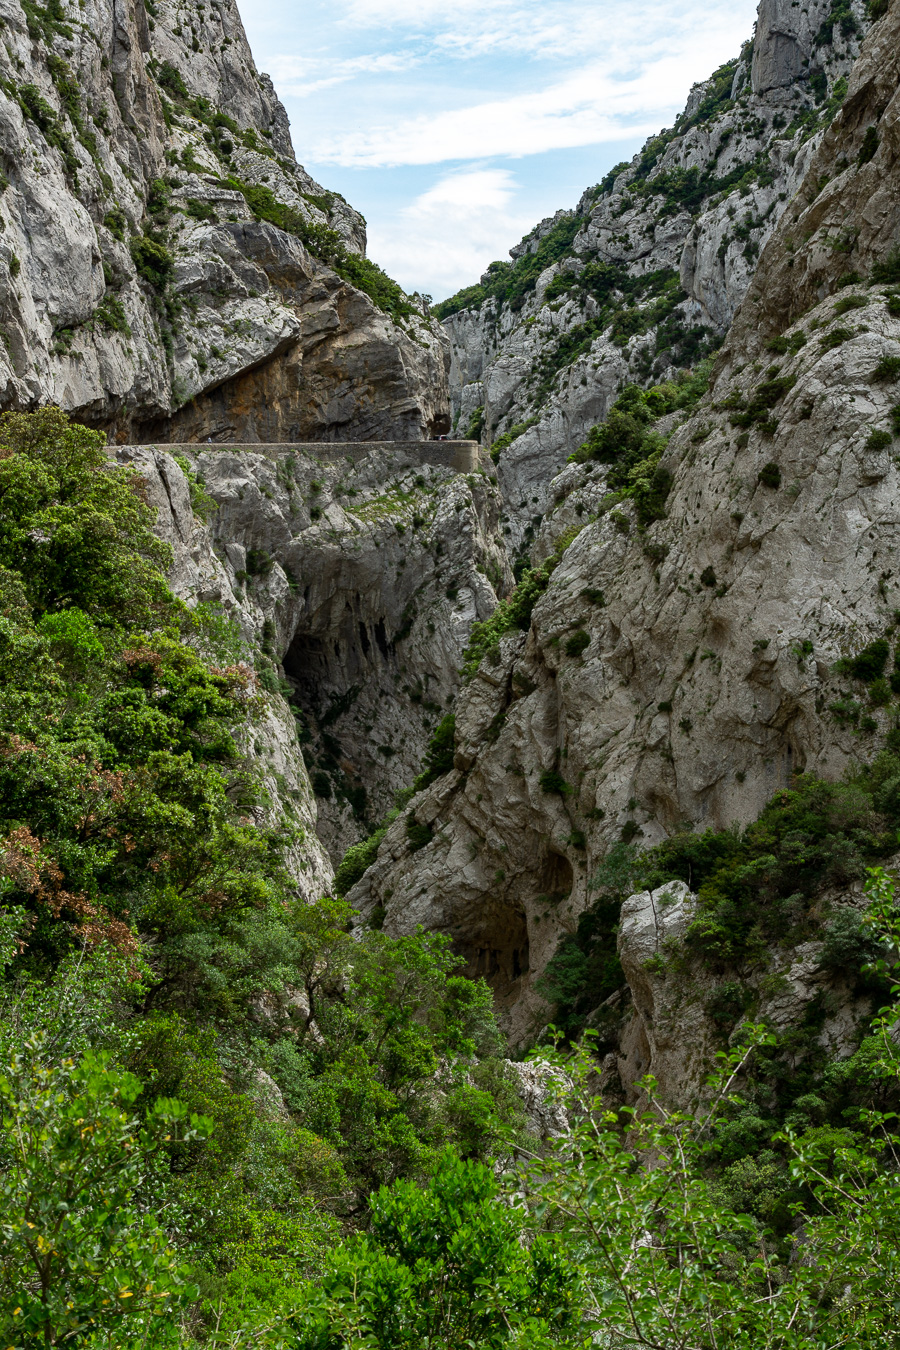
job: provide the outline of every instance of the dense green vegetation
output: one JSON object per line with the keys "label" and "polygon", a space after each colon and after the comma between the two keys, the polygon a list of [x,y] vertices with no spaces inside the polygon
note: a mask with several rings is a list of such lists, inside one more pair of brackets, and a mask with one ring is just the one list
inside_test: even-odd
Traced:
{"label": "dense green vegetation", "polygon": [[[895,852],[900,816],[900,755],[886,747],[870,766],[835,784],[804,776],[774,797],[756,821],[744,830],[683,832],[642,853],[633,842],[616,845],[592,881],[597,896],[572,935],[564,938],[541,979],[542,991],[557,1004],[556,1022],[567,1037],[578,1035],[592,1013],[598,1051],[614,1044],[616,1008],[598,1017],[597,1010],[623,984],[615,947],[619,912],[627,895],[680,879],[695,891],[699,901],[683,948],[663,958],[673,980],[689,980],[693,962],[705,969],[710,990],[705,1007],[725,1042],[747,1017],[753,1017],[773,954],[815,939],[823,943],[820,970],[834,981],[846,980],[858,996],[882,1000],[889,990],[883,972],[877,971],[878,944],[857,910],[822,905],[822,894],[842,895],[849,883],[864,879],[867,869]],[[865,1127],[866,1111],[900,1107],[898,1092],[872,1073],[873,1043],[865,1037],[852,1057],[835,1061],[819,1038],[831,998],[827,991],[810,1003],[802,1025],[791,1026],[756,1052],[740,1098],[725,1111],[710,1139],[707,1162],[722,1194],[784,1235],[791,1227],[791,1205],[803,1203],[803,1193],[791,1181],[789,1153],[780,1134],[789,1125],[828,1137]],[[870,658],[866,650],[847,673],[872,685],[871,658],[884,667],[887,653]]]}
{"label": "dense green vegetation", "polygon": [[484,984],[462,979],[446,939],[425,934],[395,941],[371,930],[354,940],[344,902],[299,900],[284,857],[304,834],[292,813],[274,819],[245,737],[264,707],[265,656],[251,664],[231,626],[212,613],[188,611],[166,588],[169,548],[156,538],[138,475],[109,463],[102,438],[51,410],[0,419],[0,842],[0,1169],[6,1233],[0,1323],[11,1344],[165,1344],[208,1339],[214,1324],[232,1325],[257,1286],[298,1287],[345,1225],[363,1222],[373,1189],[400,1178],[425,1179],[449,1145],[462,1159],[486,1156],[519,1118]]}

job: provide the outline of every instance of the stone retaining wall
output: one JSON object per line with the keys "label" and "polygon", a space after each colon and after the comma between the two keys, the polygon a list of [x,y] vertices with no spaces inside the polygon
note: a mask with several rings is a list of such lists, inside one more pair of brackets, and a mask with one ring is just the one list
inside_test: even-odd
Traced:
{"label": "stone retaining wall", "polygon": [[157,447],[171,454],[185,453],[192,455],[222,451],[261,454],[275,458],[285,455],[303,455],[319,461],[334,462],[345,458],[357,462],[377,452],[399,455],[407,462],[432,464],[464,473],[493,468],[489,456],[475,440],[451,441],[385,441],[286,443],[229,443],[211,442],[171,444],[160,442]]}

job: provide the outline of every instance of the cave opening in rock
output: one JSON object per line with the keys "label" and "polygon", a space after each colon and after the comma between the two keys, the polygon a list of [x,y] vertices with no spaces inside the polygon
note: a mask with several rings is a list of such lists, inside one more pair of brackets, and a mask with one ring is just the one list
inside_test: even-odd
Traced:
{"label": "cave opening in rock", "polygon": [[571,864],[565,856],[551,850],[546,856],[538,876],[538,901],[547,904],[557,905],[563,902],[571,893],[574,883],[574,874]]}
{"label": "cave opening in rock", "polygon": [[466,962],[465,974],[470,978],[484,978],[493,991],[497,1003],[501,1005],[506,1001],[514,1001],[521,978],[529,972],[529,939],[525,912],[516,902],[503,900],[491,902],[487,912],[482,913],[469,941],[457,945],[457,950]]}

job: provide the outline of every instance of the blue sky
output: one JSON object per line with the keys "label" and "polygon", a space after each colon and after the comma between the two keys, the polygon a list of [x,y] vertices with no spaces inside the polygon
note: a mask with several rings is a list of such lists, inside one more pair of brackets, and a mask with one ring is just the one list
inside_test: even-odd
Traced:
{"label": "blue sky", "polygon": [[697,0],[261,0],[238,0],[258,68],[269,71],[289,113],[297,157],[323,185],[339,191],[367,217],[370,255],[409,290],[425,291],[440,299],[473,280],[544,216],[574,205],[584,188],[598,181],[614,163],[631,157],[648,135],[673,122],[692,84],[737,53],[752,32],[757,0],[705,0],[699,24]]}

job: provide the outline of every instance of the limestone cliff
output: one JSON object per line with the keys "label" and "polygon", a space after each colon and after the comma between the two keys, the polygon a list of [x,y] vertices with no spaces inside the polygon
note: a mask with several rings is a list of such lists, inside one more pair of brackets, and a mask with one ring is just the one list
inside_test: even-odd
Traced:
{"label": "limestone cliff", "polygon": [[695,87],[674,127],[652,138],[630,164],[621,164],[585,193],[576,208],[544,221],[510,252],[515,264],[493,264],[481,283],[441,306],[452,346],[451,397],[460,435],[482,425],[484,444],[494,443],[506,506],[506,533],[512,546],[526,545],[549,504],[548,484],[594,423],[602,421],[623,382],[649,383],[691,363],[720,343],[751,281],[760,252],[792,200],[847,89],[847,76],[869,22],[862,0],[838,6],[830,0],[814,0],[802,7],[787,0],[762,0],[755,39],[707,81]]}
{"label": "limestone cliff", "polygon": [[[802,769],[833,779],[848,765],[873,757],[893,725],[897,705],[886,680],[869,692],[852,659],[874,641],[893,639],[900,602],[896,509],[900,423],[900,304],[895,205],[900,195],[900,145],[895,137],[900,11],[895,2],[870,32],[838,117],[799,188],[794,208],[817,197],[829,172],[837,184],[820,230],[835,229],[839,200],[848,203],[840,223],[857,248],[856,278],[851,253],[823,264],[823,236],[784,222],[766,249],[758,282],[740,313],[713,390],[687,419],[668,418],[662,467],[672,476],[664,518],[642,522],[632,496],[605,489],[608,468],[596,461],[569,467],[549,488],[559,522],[547,520],[541,556],[578,529],[533,608],[527,631],[512,629],[486,656],[458,702],[456,769],[413,801],[409,811],[430,833],[429,843],[412,854],[405,821],[395,823],[352,897],[365,911],[384,910],[388,931],[406,931],[418,922],[451,933],[472,964],[493,979],[515,1039],[527,1040],[549,1011],[534,989],[535,979],[592,899],[591,882],[613,844],[626,839],[652,845],[683,825],[722,828],[754,819],[771,794]],[[872,124],[878,141],[870,160],[861,149]],[[754,335],[760,359],[744,360],[748,331]]]}
{"label": "limestone cliff", "polygon": [[50,400],[120,440],[420,439],[447,428],[445,339],[433,321],[365,259],[365,222],[341,197],[317,185],[294,159],[287,119],[268,77],[257,73],[234,0],[197,7],[172,0],[51,0],[44,6],[0,0],[4,40],[0,53],[0,404],[28,408]]}
{"label": "limestone cliff", "polygon": [[[210,603],[237,622],[251,649],[259,651],[278,728],[257,745],[277,800],[279,776],[288,778],[287,800],[302,800],[305,828],[318,831],[335,862],[393,806],[394,796],[417,776],[432,730],[454,703],[462,655],[474,620],[487,618],[513,580],[497,537],[500,500],[495,481],[483,470],[464,475],[397,443],[349,458],[315,458],[306,447],[259,454],[247,449],[175,447],[176,461],[162,449],[123,447],[119,456],[139,466],[160,511],[161,530],[177,552],[171,584],[188,603]],[[205,524],[190,514],[184,470],[195,476],[215,508]],[[321,880],[317,845],[313,850],[314,875]]]}

